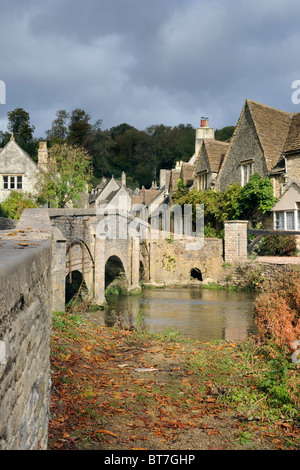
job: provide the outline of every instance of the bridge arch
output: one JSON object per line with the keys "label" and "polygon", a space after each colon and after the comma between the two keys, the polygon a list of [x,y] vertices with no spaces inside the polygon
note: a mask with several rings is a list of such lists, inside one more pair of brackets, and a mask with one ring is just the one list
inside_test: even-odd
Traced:
{"label": "bridge arch", "polygon": [[94,273],[94,260],[89,247],[84,241],[78,238],[79,239],[73,239],[67,243],[66,250],[66,295],[67,293],[67,287],[69,292],[71,292],[77,288],[78,280],[81,274],[81,284],[86,286],[88,292],[92,297],[93,293]]}
{"label": "bridge arch", "polygon": [[88,288],[86,283],[83,277],[81,272],[77,270],[72,271],[72,275],[67,274],[66,278],[65,291],[65,303],[67,306],[69,302],[77,296],[78,296],[78,299],[83,300],[88,296]]}
{"label": "bridge arch", "polygon": [[106,288],[113,283],[121,285],[123,288],[128,289],[128,271],[126,262],[122,253],[118,250],[110,250],[107,256],[106,256],[104,273],[105,277],[105,288]]}

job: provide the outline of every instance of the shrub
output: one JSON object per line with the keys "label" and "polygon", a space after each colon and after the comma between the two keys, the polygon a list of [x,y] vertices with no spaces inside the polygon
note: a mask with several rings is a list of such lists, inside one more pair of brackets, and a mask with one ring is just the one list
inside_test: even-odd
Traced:
{"label": "shrub", "polygon": [[2,210],[8,218],[19,220],[24,210],[28,208],[34,208],[38,207],[33,196],[28,193],[20,193],[16,191],[11,191],[9,196],[3,201],[2,206]]}
{"label": "shrub", "polygon": [[297,252],[296,239],[294,235],[285,236],[277,235],[269,235],[263,239],[260,243],[259,247],[256,252],[261,256],[295,256]]}
{"label": "shrub", "polygon": [[300,271],[297,269],[291,269],[289,273],[286,273],[279,277],[272,284],[267,287],[265,291],[257,297],[254,304],[255,320],[259,337],[262,342],[269,340],[273,341],[278,347],[286,347],[292,351],[292,343],[296,340],[300,340]]}

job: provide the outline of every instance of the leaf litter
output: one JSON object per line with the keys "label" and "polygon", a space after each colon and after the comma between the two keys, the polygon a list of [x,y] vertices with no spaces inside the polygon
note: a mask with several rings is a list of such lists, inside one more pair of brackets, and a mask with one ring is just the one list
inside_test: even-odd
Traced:
{"label": "leaf litter", "polygon": [[52,376],[51,414],[49,426],[49,449],[74,450],[130,450],[134,449],[159,450],[273,450],[299,449],[300,431],[291,423],[270,423],[262,417],[257,420],[237,411],[237,407],[223,399],[230,392],[233,381],[252,380],[246,375],[242,379],[234,369],[220,373],[217,367],[225,351],[233,352],[236,345],[226,341],[217,345],[182,340],[176,341],[130,330],[103,327],[84,321],[72,326],[68,326],[69,319],[67,314],[63,314],[64,328],[53,327],[51,360]]}

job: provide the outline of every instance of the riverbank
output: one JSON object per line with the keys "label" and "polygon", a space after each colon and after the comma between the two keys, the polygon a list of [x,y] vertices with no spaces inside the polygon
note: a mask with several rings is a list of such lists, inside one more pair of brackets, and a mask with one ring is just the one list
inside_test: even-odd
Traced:
{"label": "riverbank", "polygon": [[291,404],[274,404],[270,390],[266,391],[266,380],[271,378],[271,369],[266,350],[259,347],[251,340],[240,342],[219,341],[208,343],[188,340],[171,331],[158,335],[130,329],[100,327],[85,320],[84,315],[56,313],[53,317],[52,351],[51,356],[52,380],[51,418],[49,428],[49,449],[74,450],[84,449],[103,450],[131,450],[135,449],[156,450],[295,450],[300,448],[300,430],[297,418],[298,410]]}

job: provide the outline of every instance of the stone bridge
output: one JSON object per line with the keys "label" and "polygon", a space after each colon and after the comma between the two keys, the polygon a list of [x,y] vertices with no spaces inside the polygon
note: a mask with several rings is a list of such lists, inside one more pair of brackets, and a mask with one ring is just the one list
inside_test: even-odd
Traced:
{"label": "stone bridge", "polygon": [[[200,285],[212,282],[224,284],[228,276],[240,278],[242,274],[235,272],[237,267],[248,264],[247,253],[247,221],[225,221],[224,240],[213,238],[197,238],[190,236],[179,235],[151,228],[149,224],[128,214],[114,212],[109,215],[96,213],[94,209],[26,209],[15,227],[8,227],[0,232],[0,241],[8,240],[23,249],[30,250],[41,244],[46,240],[51,240],[51,277],[52,311],[64,311],[68,294],[75,292],[79,285],[85,284],[89,298],[96,304],[101,305],[105,304],[105,288],[117,277],[122,275],[122,283],[130,292],[141,289],[140,284],[150,284],[154,286],[177,286]],[[258,259],[260,264],[270,260]]]}
{"label": "stone bridge", "polygon": [[122,273],[128,290],[139,290],[141,282],[159,286],[178,285],[176,286],[193,285],[218,280],[224,262],[222,239],[204,239],[199,246],[199,239],[192,236],[179,236],[158,230],[151,229],[148,223],[129,215],[117,214],[116,219],[107,217],[107,214],[96,213],[94,209],[28,209],[23,212],[14,232],[7,230],[1,232],[1,239],[30,240],[52,239],[52,291],[53,295],[52,308],[57,311],[64,311],[67,291],[76,282],[85,282],[89,296],[96,304],[101,305],[105,302],[105,290],[110,281]]}

